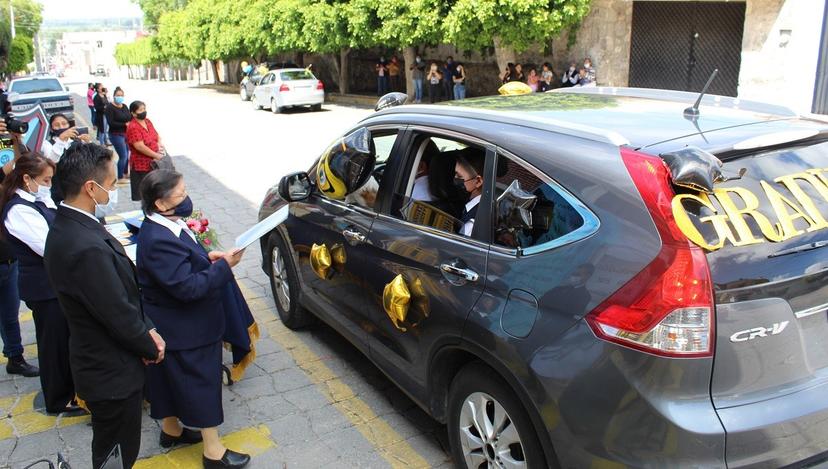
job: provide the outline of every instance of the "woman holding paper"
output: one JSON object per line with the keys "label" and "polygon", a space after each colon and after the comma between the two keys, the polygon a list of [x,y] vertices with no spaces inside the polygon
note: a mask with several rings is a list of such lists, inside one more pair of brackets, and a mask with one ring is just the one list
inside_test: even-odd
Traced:
{"label": "woman holding paper", "polygon": [[[228,285],[235,284],[232,268],[240,262],[243,251],[222,252],[214,251],[208,253],[198,242],[183,220],[192,214],[193,208],[182,175],[174,171],[155,170],[145,176],[140,189],[143,210],[146,216],[138,235],[137,262],[138,280],[145,312],[152,320],[167,344],[165,360],[158,364],[149,364],[147,376],[147,397],[151,404],[150,417],[163,420],[159,444],[166,448],[176,445],[204,441],[203,462],[205,468],[240,468],[249,463],[251,457],[226,448],[219,439],[217,428],[223,421],[221,380],[222,340],[225,333],[225,308],[230,307],[224,300]],[[200,428],[200,434],[182,426]]]}

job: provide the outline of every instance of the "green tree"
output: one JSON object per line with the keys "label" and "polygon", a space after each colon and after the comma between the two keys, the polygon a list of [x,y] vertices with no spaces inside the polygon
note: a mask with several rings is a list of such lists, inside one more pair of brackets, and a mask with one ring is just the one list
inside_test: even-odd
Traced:
{"label": "green tree", "polygon": [[[40,28],[42,21],[42,5],[31,0],[13,0],[13,6],[15,21],[15,27],[16,35],[21,35],[33,38]],[[4,12],[8,12],[8,2],[0,2],[0,5],[5,4]]]}
{"label": "green tree", "polygon": [[463,49],[479,49],[494,46],[499,68],[504,69],[507,62],[515,62],[515,53],[525,50],[532,44],[541,43],[559,35],[564,29],[578,24],[589,11],[591,0],[558,0],[553,2],[548,0],[455,0],[443,22],[444,36],[447,41]]}
{"label": "green tree", "polygon": [[11,43],[6,70],[10,73],[13,73],[26,70],[27,66],[33,61],[34,55],[34,50],[32,38],[24,35],[16,35]]}
{"label": "green tree", "polygon": [[180,10],[187,6],[188,0],[132,0],[138,4],[144,13],[144,20],[146,27],[152,30],[156,30],[159,26],[161,17],[164,13],[176,10]]}

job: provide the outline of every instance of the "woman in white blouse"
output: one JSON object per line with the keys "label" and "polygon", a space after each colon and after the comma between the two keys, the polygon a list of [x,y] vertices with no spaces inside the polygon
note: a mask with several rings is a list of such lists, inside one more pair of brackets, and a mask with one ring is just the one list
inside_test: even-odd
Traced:
{"label": "woman in white blouse", "polygon": [[49,281],[43,262],[43,256],[49,228],[56,215],[56,208],[51,196],[51,189],[55,166],[54,162],[39,154],[22,155],[17,161],[13,171],[4,180],[0,194],[0,207],[2,211],[2,233],[18,260],[19,264],[18,286],[21,298],[31,310],[35,324],[40,370],[40,379],[47,413],[76,412],[81,411],[74,403],[75,392],[69,364],[69,329],[59,303]]}

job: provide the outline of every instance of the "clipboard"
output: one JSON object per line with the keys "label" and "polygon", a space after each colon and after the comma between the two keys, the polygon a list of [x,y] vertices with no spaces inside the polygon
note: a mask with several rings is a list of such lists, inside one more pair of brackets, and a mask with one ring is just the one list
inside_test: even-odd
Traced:
{"label": "clipboard", "polygon": [[289,213],[289,206],[287,204],[266,218],[247,230],[236,238],[234,246],[235,249],[244,249],[257,240],[271,232],[275,228],[287,220]]}

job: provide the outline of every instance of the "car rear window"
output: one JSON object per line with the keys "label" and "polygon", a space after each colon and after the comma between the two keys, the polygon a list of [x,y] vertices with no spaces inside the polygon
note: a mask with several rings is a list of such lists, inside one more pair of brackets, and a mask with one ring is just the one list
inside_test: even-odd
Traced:
{"label": "car rear window", "polygon": [[564,190],[554,182],[535,171],[503,155],[498,155],[496,184],[493,215],[495,244],[507,247],[523,249],[548,243],[576,230],[584,224],[582,216],[567,200]]}
{"label": "car rear window", "polygon": [[29,80],[16,81],[11,84],[10,92],[14,92],[22,94],[40,93],[45,92],[64,91],[59,81],[55,79],[33,79]]}
{"label": "car rear window", "polygon": [[282,81],[305,80],[310,80],[315,79],[315,76],[310,72],[306,70],[300,70],[298,71],[289,71],[281,72],[281,77]]}

